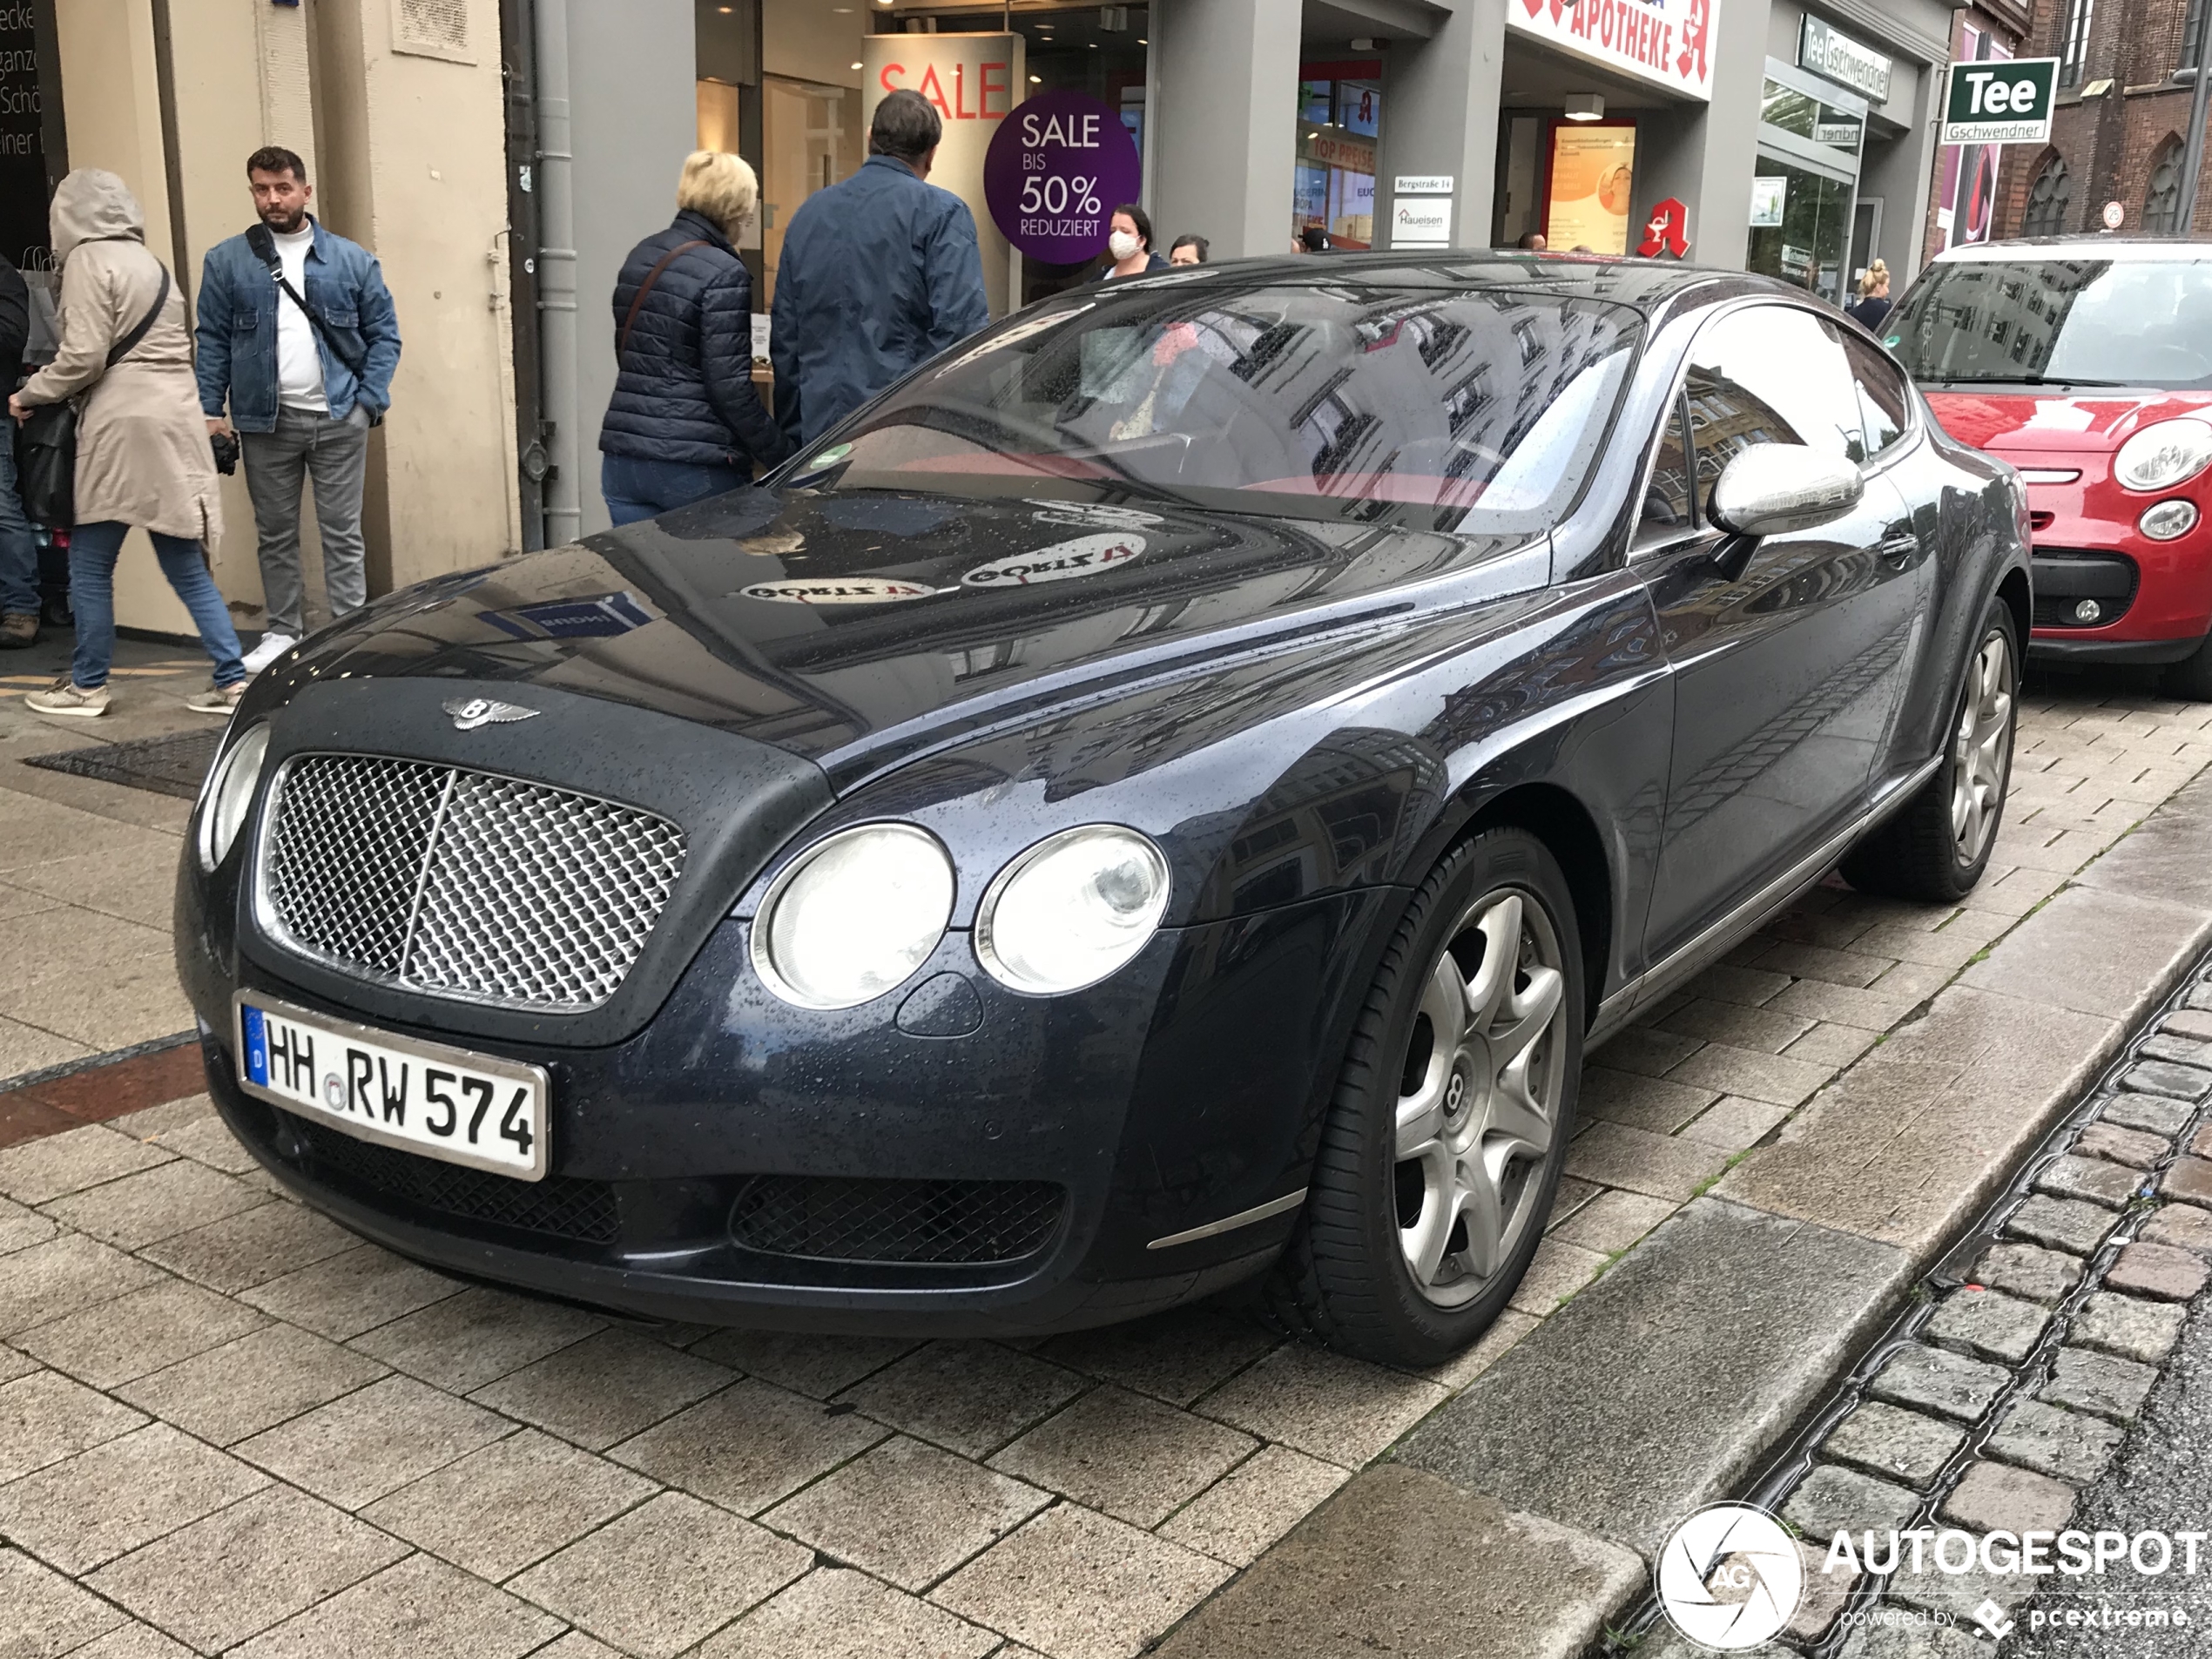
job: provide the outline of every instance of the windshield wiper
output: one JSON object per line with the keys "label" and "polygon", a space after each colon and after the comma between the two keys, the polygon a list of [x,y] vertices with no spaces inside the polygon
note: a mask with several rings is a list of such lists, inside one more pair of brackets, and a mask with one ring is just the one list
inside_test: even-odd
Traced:
{"label": "windshield wiper", "polygon": [[2049,376],[2038,374],[1966,376],[1952,375],[1927,377],[1931,383],[1945,386],[1984,385],[2022,385],[2040,387],[2103,388],[2116,388],[2134,387],[2134,382],[2068,375]]}

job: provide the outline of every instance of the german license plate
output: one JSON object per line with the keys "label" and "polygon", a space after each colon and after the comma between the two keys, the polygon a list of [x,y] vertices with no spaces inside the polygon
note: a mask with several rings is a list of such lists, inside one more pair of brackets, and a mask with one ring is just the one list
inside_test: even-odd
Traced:
{"label": "german license plate", "polygon": [[246,1092],[358,1137],[435,1158],[536,1182],[546,1174],[549,1079],[544,1069],[370,1029],[243,992],[235,995],[239,1080]]}

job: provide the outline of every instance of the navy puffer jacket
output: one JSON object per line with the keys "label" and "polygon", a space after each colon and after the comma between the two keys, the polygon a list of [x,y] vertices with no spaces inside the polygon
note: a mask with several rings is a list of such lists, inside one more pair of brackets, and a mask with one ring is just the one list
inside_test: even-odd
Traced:
{"label": "navy puffer jacket", "polygon": [[[684,210],[667,229],[641,241],[628,256],[614,288],[612,308],[619,359],[617,381],[602,427],[599,447],[604,453],[639,460],[749,468],[772,465],[789,454],[789,443],[765,407],[752,382],[751,275],[720,227],[698,212]],[[669,262],[644,299],[624,348],[620,343],[622,327],[644,279],[670,250],[693,239],[704,245],[687,249]]]}

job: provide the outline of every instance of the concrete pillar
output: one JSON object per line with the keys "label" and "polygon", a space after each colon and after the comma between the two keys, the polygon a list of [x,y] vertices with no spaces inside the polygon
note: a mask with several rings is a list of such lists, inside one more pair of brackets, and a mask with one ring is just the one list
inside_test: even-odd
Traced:
{"label": "concrete pillar", "polygon": [[1151,112],[1157,150],[1152,216],[1163,241],[1188,233],[1207,236],[1216,260],[1290,252],[1301,12],[1298,0],[1161,0],[1151,11],[1150,51],[1157,82]]}
{"label": "concrete pillar", "polygon": [[1747,256],[1750,198],[1767,46],[1768,19],[1765,7],[1748,3],[1720,5],[1713,38],[1711,104],[1683,103],[1638,114],[1638,150],[1630,239],[1632,250],[1656,202],[1671,198],[1683,202],[1689,211],[1689,263],[1741,269]]}
{"label": "concrete pillar", "polygon": [[576,305],[575,424],[582,533],[604,530],[610,523],[599,488],[598,431],[617,378],[611,296],[623,261],[637,241],[670,224],[683,160],[697,145],[696,24],[691,0],[537,0],[567,7]]}
{"label": "concrete pillar", "polygon": [[468,0],[436,7],[388,0],[320,0],[314,18],[324,183],[317,196],[329,226],[377,253],[395,301],[403,347],[389,415],[372,439],[367,516],[372,593],[489,561],[516,547],[516,482],[508,461],[514,415],[511,381],[502,366],[508,352],[504,131],[497,0]]}
{"label": "concrete pillar", "polygon": [[1876,252],[1892,271],[1892,297],[1899,299],[1921,263],[1937,148],[1932,141],[1937,98],[1944,79],[1942,68],[1898,62],[1894,76],[1911,85],[1911,97],[1900,99],[1893,91],[1891,105],[1893,113],[1900,103],[1910,110],[1908,131],[1886,145],[1862,174],[1858,194],[1883,199],[1883,218]]}
{"label": "concrete pillar", "polygon": [[1385,245],[1394,178],[1406,174],[1446,174],[1454,178],[1451,238],[1453,246],[1478,247],[1488,245],[1492,233],[1507,0],[1447,0],[1449,10],[1430,39],[1394,41],[1386,59],[1382,138],[1376,185],[1377,246]]}

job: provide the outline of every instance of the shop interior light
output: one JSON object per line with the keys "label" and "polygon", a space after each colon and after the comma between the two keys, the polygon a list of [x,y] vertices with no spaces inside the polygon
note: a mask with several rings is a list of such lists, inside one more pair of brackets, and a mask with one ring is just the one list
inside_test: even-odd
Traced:
{"label": "shop interior light", "polygon": [[1574,93],[1567,96],[1564,105],[1565,118],[1579,121],[1598,120],[1603,117],[1605,105],[1602,96],[1595,93]]}
{"label": "shop interior light", "polygon": [[1042,77],[1033,74],[1028,77],[1028,81],[1032,84],[1042,84]]}
{"label": "shop interior light", "polygon": [[856,61],[850,65],[850,68],[854,71],[860,71],[864,66],[861,62]]}

